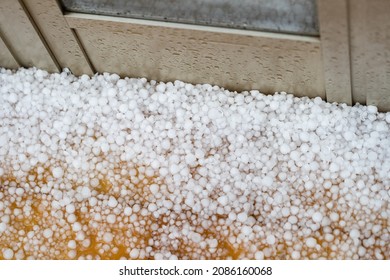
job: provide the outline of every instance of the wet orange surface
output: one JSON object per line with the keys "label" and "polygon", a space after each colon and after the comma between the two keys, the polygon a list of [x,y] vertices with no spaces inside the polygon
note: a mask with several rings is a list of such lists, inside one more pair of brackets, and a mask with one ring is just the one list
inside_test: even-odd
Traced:
{"label": "wet orange surface", "polygon": [[[117,181],[100,176],[99,184],[93,188],[93,196],[99,201],[103,195],[109,195],[115,197],[119,202],[121,213],[116,214],[117,221],[112,224],[96,217],[97,213],[102,217],[113,211],[102,207],[91,207],[89,200],[76,202],[74,215],[82,230],[82,238],[78,237],[77,232],[72,229],[71,223],[66,222],[68,215],[64,207],[54,208],[52,204],[55,200],[51,194],[46,194],[42,187],[48,184],[50,175],[47,168],[43,174],[38,174],[36,170],[29,173],[26,179],[32,187],[21,196],[14,196],[9,194],[7,187],[19,187],[26,183],[19,180],[12,176],[2,176],[0,192],[5,196],[1,199],[4,213],[10,217],[8,224],[12,226],[12,231],[6,231],[0,235],[0,252],[7,248],[13,248],[15,254],[19,254],[19,258],[27,258],[35,254],[35,258],[42,259],[73,259],[77,258],[96,259],[113,259],[128,258],[132,247],[143,248],[148,248],[152,251],[161,249],[158,241],[162,242],[159,229],[165,229],[173,224],[179,228],[183,221],[176,216],[160,215],[157,219],[150,212],[146,215],[138,215],[138,220],[132,222],[130,217],[123,214],[123,210],[126,205],[131,206],[137,204],[141,207],[152,199],[152,195],[149,189],[150,185],[156,183],[161,186],[165,183],[155,177],[148,177],[140,172],[140,168],[136,168],[132,175],[121,175]],[[213,224],[206,230],[198,225],[199,221],[187,219],[189,223],[205,238],[218,240],[218,245],[207,255],[202,256],[203,248],[191,241],[184,241],[179,237],[170,245],[165,242],[164,247],[180,259],[191,258],[191,252],[199,250],[199,258],[218,259],[236,259],[245,257],[251,246],[256,246],[258,250],[268,249],[260,240],[252,240],[248,243],[234,244],[229,241],[231,237],[236,237],[238,233],[222,231],[219,225],[224,223],[226,216],[214,216]],[[323,228],[319,229],[320,237],[316,238],[317,244],[321,245],[321,249],[309,249],[307,257],[315,258],[321,256],[332,259],[335,255],[332,245],[342,241],[346,234],[342,227],[332,224],[333,242],[325,242]],[[295,244],[289,241],[278,240],[276,245],[265,258],[276,259],[287,259],[291,254],[291,249]],[[326,191],[321,198],[306,200],[306,204],[322,203],[333,200],[330,192]],[[41,236],[37,239],[43,242],[34,241],[34,236],[38,233],[42,233],[45,228],[54,228],[52,237],[48,239]],[[381,250],[386,257],[386,252],[378,245],[373,245],[370,249],[373,259],[375,250]],[[113,238],[111,242],[105,242],[102,233],[111,233]],[[76,241],[76,249],[68,246],[70,241]],[[383,218],[381,226],[387,228],[387,221]],[[190,217],[195,214],[187,211],[185,216]],[[113,174],[120,174],[122,170],[118,168]],[[121,190],[126,190],[126,196],[121,195]],[[78,186],[74,185],[71,189],[76,190]],[[304,243],[304,239],[300,239],[298,243]],[[141,255],[137,257],[143,259],[147,257]],[[282,227],[284,221],[278,221]],[[129,181],[131,185],[124,183]],[[0,253],[0,259],[4,258]]]}
{"label": "wet orange surface", "polygon": [[[39,187],[16,199],[6,192],[7,185],[14,185],[18,187],[23,183],[11,176],[1,178],[1,192],[5,194],[2,200],[11,213],[22,212],[18,215],[8,215],[11,217],[9,223],[13,229],[11,233],[0,235],[0,252],[4,249],[12,247],[16,244],[20,245],[18,249],[23,251],[23,258],[33,255],[34,251],[42,249],[41,246],[48,247],[44,244],[37,247],[31,244],[28,233],[32,234],[34,227],[39,230],[56,226],[57,230],[53,234],[50,248],[43,248],[39,258],[46,259],[70,259],[68,242],[77,239],[76,234],[71,228],[69,224],[62,224],[58,218],[67,217],[65,208],[57,210],[52,208],[50,204],[53,200],[52,195],[45,195],[40,192],[40,187],[48,183],[44,174],[39,174],[35,171],[31,171],[29,177]],[[84,230],[86,243],[75,247],[76,254],[74,258],[111,259],[129,258],[129,253],[131,249],[129,239],[136,240],[136,244],[141,248],[148,246],[149,240],[159,234],[154,225],[158,228],[171,225],[176,222],[164,214],[157,219],[151,215],[144,216],[142,221],[136,221],[143,224],[143,232],[139,232],[130,226],[129,218],[123,215],[118,216],[121,221],[113,224],[101,221],[96,223],[92,214],[96,214],[94,208],[89,206],[88,202],[76,203],[75,217],[77,222],[81,224]],[[155,178],[149,178],[141,174],[137,168],[135,176],[140,180],[134,187],[126,188],[130,192],[126,197],[131,199],[128,203],[143,205],[148,199],[151,194],[148,187],[155,182]],[[221,239],[221,235],[211,229],[202,232],[203,237],[210,238],[217,238],[219,242],[215,250],[218,254],[219,260],[228,258],[237,259],[244,250],[240,247],[235,249],[226,238]],[[119,199],[120,193],[113,183],[104,178],[99,180],[99,184],[94,189],[97,193],[96,198],[101,194],[111,195]],[[179,239],[177,244],[170,249],[179,259],[185,258],[189,251],[196,249],[197,244],[185,243]],[[109,244],[109,251],[106,247],[100,232],[109,232],[113,234],[113,240]],[[127,180],[131,181],[130,177],[120,179],[121,183]],[[25,208],[29,208],[28,215],[22,213]],[[152,251],[157,246],[151,245]],[[3,259],[2,253],[0,259]]]}

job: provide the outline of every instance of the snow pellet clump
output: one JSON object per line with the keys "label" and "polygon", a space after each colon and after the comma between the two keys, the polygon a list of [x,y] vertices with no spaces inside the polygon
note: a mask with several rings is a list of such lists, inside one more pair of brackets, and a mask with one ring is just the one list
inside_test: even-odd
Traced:
{"label": "snow pellet clump", "polygon": [[0,68],[0,259],[18,258],[35,259],[60,258],[98,259],[106,258],[157,259],[247,258],[256,259],[388,259],[390,250],[389,220],[390,214],[390,113],[380,113],[375,106],[350,106],[327,103],[319,98],[298,98],[286,93],[265,96],[256,90],[237,93],[212,85],[191,85],[180,81],[161,83],[144,79],[122,79],[116,74],[74,77],[68,70],[55,75],[34,68],[11,71]]}

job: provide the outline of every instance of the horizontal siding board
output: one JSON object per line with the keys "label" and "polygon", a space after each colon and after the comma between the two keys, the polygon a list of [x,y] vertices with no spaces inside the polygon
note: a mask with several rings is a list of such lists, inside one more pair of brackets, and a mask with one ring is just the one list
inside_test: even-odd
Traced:
{"label": "horizontal siding board", "polygon": [[270,93],[277,91],[286,91],[299,96],[324,97],[323,69],[321,61],[321,54],[320,43],[317,38],[249,31],[243,31],[220,28],[214,28],[168,23],[157,23],[152,21],[128,19],[112,17],[80,14],[73,14],[64,15],[70,27],[75,29],[92,63],[98,72],[115,72],[124,76],[143,77],[156,80],[169,81],[179,79],[187,82],[216,84],[232,90],[240,90],[258,89],[263,92]]}

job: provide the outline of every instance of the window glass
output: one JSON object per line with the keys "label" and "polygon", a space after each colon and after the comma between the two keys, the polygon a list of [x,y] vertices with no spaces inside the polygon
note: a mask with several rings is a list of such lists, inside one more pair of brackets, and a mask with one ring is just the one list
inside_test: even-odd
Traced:
{"label": "window glass", "polygon": [[66,11],[105,15],[175,22],[234,28],[289,33],[318,36],[318,28],[316,6],[316,0],[198,0],[61,0]]}

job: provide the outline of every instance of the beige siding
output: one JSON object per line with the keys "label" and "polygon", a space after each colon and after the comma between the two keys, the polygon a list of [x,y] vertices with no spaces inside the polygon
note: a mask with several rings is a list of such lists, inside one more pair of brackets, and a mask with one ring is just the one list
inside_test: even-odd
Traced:
{"label": "beige siding", "polygon": [[0,0],[0,28],[3,39],[7,44],[15,58],[23,67],[30,67],[34,66],[45,69],[51,72],[59,71],[59,68],[52,56],[45,43],[42,39],[34,24],[28,14],[25,10],[23,5],[19,1],[11,0]]}
{"label": "beige siding", "polygon": [[377,105],[380,110],[390,110],[390,1],[386,0],[358,0],[355,2],[350,0],[351,26],[351,49],[352,63],[351,63],[353,78],[352,82],[353,86],[354,99],[357,103],[365,100],[368,105]]}
{"label": "beige siding", "polygon": [[319,18],[320,24],[320,34],[323,58],[326,95],[327,100],[331,102],[339,102],[346,103],[352,105],[351,77],[350,70],[349,41],[348,4],[348,0],[319,0],[318,3]]}
{"label": "beige siding", "polygon": [[267,93],[272,93],[276,91],[287,91],[300,96],[323,96],[324,88],[320,44],[319,39],[308,37],[214,28],[198,27],[180,24],[158,23],[152,21],[138,20],[79,14],[68,14],[66,18],[70,27],[75,29],[93,65],[98,72],[115,72],[125,76],[142,76],[157,80],[170,81],[178,79],[193,83],[207,83],[216,84],[232,90],[239,90],[258,89]]}
{"label": "beige siding", "polygon": [[31,15],[56,58],[61,68],[69,68],[74,74],[78,75],[85,74],[92,75],[94,72],[89,64],[88,60],[80,45],[75,35],[66,23],[61,10],[57,2],[52,0],[23,0]]}
{"label": "beige siding", "polygon": [[9,69],[15,69],[19,67],[19,65],[18,63],[13,56],[4,42],[0,36],[0,67],[3,67]]}
{"label": "beige siding", "polygon": [[298,96],[321,97],[333,102],[372,104],[378,106],[381,111],[390,111],[390,0],[317,0],[320,30],[320,37],[311,37],[182,24],[114,17],[71,13],[64,15],[57,0],[0,0],[0,66],[11,68],[35,66],[53,72],[68,67],[77,75],[99,72],[114,72],[126,76],[168,81],[179,79],[187,82],[216,84],[237,91],[257,89],[265,93],[273,93],[277,91],[287,91]]}

